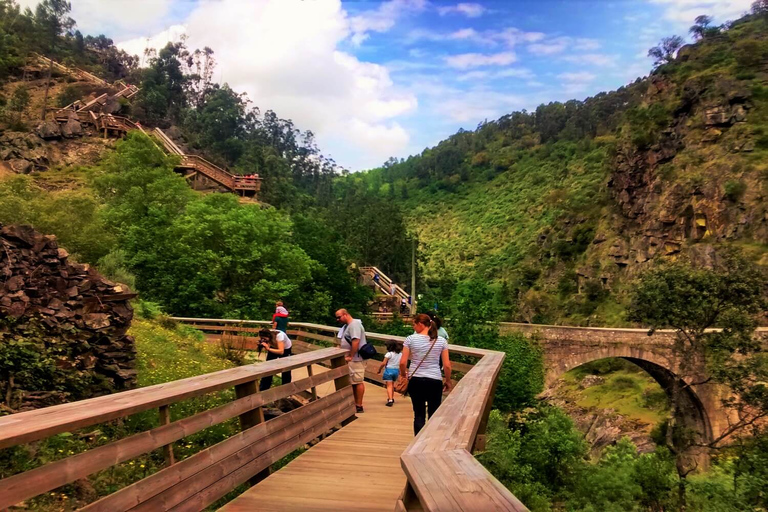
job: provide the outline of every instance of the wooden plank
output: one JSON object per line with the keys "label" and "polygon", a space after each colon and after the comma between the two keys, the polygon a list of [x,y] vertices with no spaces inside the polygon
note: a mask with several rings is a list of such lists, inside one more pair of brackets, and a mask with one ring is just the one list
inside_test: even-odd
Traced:
{"label": "wooden plank", "polygon": [[270,389],[263,393],[244,396],[238,400],[115,442],[34,469],[2,480],[0,491],[0,510],[37,495],[51,490],[117,464],[121,463],[185,437],[276,400],[294,394],[300,390],[325,383],[348,374],[344,367]]}
{"label": "wooden plank", "polygon": [[317,351],[235,368],[148,387],[12,415],[0,417],[0,449],[107,421],[189,398],[225,389],[240,384],[320,362],[345,353],[341,348],[326,348]]}
{"label": "wooden plank", "polygon": [[135,509],[134,512],[151,512],[155,510],[186,510],[199,511],[226,494],[234,488],[248,480],[254,474],[269,466],[302,445],[318,436],[354,413],[354,403],[352,397],[348,396],[339,403],[328,405],[308,418],[297,413],[295,422],[291,426],[231,457],[221,461],[215,466],[174,487],[178,492],[172,496],[165,492],[161,501],[154,499]]}
{"label": "wooden plank", "polygon": [[[407,398],[398,398],[394,407],[386,407],[386,391],[379,386],[369,385],[366,392],[365,413],[358,415],[356,420],[314,446],[284,467],[225,506],[222,510],[228,512],[281,511],[305,512],[314,510],[333,511],[350,511],[391,512],[406,482],[400,463],[400,455],[412,437],[412,408]],[[376,482],[374,488],[363,497],[353,491],[371,483]],[[339,492],[329,492],[330,488]]]}
{"label": "wooden plank", "polygon": [[[158,472],[83,508],[82,510],[112,512],[116,510],[127,510],[137,506],[167,489],[191,477],[222,460],[233,455],[266,437],[281,431],[293,423],[294,417],[288,413],[251,428]],[[295,410],[310,415],[345,400],[349,401],[352,394],[351,389],[346,389]]]}

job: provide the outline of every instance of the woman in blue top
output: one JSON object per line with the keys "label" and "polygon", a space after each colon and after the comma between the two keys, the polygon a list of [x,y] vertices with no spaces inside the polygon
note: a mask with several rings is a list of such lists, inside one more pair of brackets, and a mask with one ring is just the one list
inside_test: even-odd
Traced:
{"label": "woman in blue top", "polygon": [[[408,392],[411,397],[414,414],[414,434],[418,434],[425,424],[428,412],[430,419],[440,405],[443,390],[450,391],[452,387],[451,374],[451,363],[446,339],[437,335],[438,327],[427,314],[419,314],[414,317],[413,323],[415,334],[408,336],[404,342],[402,356],[400,363],[400,375],[406,375],[407,360],[411,361],[409,376]],[[444,377],[441,373],[440,362],[442,361]]]}

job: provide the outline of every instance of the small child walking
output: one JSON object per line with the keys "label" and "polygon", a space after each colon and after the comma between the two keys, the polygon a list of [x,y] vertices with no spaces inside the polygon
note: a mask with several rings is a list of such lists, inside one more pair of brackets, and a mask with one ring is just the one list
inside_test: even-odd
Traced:
{"label": "small child walking", "polygon": [[394,384],[399,376],[399,366],[402,355],[402,345],[394,340],[387,340],[385,344],[387,352],[383,361],[379,368],[377,373],[384,371],[383,378],[386,385],[388,399],[385,406],[392,407],[394,403]]}

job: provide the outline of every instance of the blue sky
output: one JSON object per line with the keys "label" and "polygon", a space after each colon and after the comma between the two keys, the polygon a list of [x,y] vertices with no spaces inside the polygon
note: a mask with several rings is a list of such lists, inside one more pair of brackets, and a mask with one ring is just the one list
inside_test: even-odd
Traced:
{"label": "blue sky", "polygon": [[[711,14],[719,22],[735,18],[748,9],[752,0],[545,0],[471,2],[415,0],[362,1],[315,0],[72,0],[74,18],[85,33],[104,33],[130,52],[139,54],[147,47],[158,47],[185,34],[190,47],[212,46],[219,62],[216,78],[247,94],[261,110],[273,109],[281,116],[293,119],[299,128],[313,131],[322,150],[353,171],[381,165],[389,156],[406,157],[433,145],[461,128],[473,129],[480,123],[519,109],[533,109],[541,103],[579,99],[618,87],[648,73],[651,64],[645,54],[661,37],[673,34],[684,35],[698,14]],[[21,4],[35,4],[35,0],[23,0]]]}

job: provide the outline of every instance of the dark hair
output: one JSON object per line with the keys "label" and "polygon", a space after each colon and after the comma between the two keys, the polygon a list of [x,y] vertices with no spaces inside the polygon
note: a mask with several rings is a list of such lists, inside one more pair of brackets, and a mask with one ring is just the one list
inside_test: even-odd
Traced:
{"label": "dark hair", "polygon": [[435,340],[438,335],[438,328],[437,323],[432,320],[429,315],[421,313],[423,314],[417,314],[414,318],[414,323],[419,323],[425,326],[429,326],[429,334],[430,340]]}
{"label": "dark hair", "polygon": [[438,330],[442,325],[442,320],[437,316],[435,312],[431,312],[426,313],[432,320],[432,321],[436,323]]}
{"label": "dark hair", "polygon": [[273,337],[273,335],[271,331],[267,329],[261,329],[260,331],[259,329],[258,335],[259,337],[263,337],[272,339]]}
{"label": "dark hair", "polygon": [[387,340],[386,339],[385,344],[386,349],[390,352],[401,353],[402,349],[402,345],[399,341],[395,340]]}

